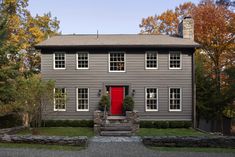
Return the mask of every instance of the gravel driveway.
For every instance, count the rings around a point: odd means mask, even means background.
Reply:
[[[207,153],[185,152],[159,152],[151,150],[143,146],[139,137],[130,137],[132,138],[126,137],[94,137],[90,139],[88,148],[84,150],[78,151],[59,151],[47,150],[19,148],[0,148],[0,157],[56,157],[235,157],[235,154],[229,153],[222,154],[214,153]]]

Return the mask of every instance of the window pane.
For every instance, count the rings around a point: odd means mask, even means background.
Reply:
[[[181,56],[180,52],[170,52],[170,68],[180,68],[181,66],[181,62],[180,64],[181,60]]]
[[[147,52],[146,55],[146,68],[157,68],[157,52]]]
[[[54,60],[55,68],[65,68],[65,53],[56,53],[54,54],[55,56]]]
[[[89,103],[88,105],[89,100],[88,102],[88,97],[89,93],[88,92],[88,88],[78,88],[77,91],[78,92],[77,95],[77,101],[78,99],[77,104],[78,102],[77,106],[78,110],[88,110]]]
[[[88,61],[89,63],[88,58],[88,53],[78,53],[77,56],[77,61],[78,63],[77,64],[78,68],[88,68]]]
[[[158,102],[157,97],[157,89],[155,88],[147,88],[146,91],[146,109],[149,110],[155,110],[159,109],[157,107],[157,100]]]
[[[125,71],[125,54],[123,53],[110,53],[110,71]]]
[[[66,92],[65,88],[55,88],[54,96],[55,108],[57,110],[65,110],[66,106],[66,94],[65,90]]]
[[[181,110],[180,106],[181,102],[181,92],[180,88],[170,88],[170,95],[169,99],[170,107],[171,110]]]

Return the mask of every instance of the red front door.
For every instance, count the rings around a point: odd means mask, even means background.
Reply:
[[[114,115],[121,115],[122,113],[123,102],[124,92],[124,87],[111,87],[111,114]]]

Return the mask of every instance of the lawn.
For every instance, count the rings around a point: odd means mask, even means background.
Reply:
[[[200,147],[147,147],[149,148],[156,151],[167,151],[167,152],[171,151],[175,152],[173,151],[182,152],[200,152],[215,153],[235,153],[235,149],[229,148],[211,148],[205,147],[207,148],[202,147],[204,148]]]
[[[177,128],[160,129],[152,128],[140,128],[137,134],[139,136],[207,136],[210,134],[207,134],[197,131],[193,129],[179,128],[175,129]]]
[[[27,148],[42,149],[56,150],[67,151],[78,151],[84,149],[86,148],[84,147],[74,146],[70,146],[54,145],[32,144],[14,143],[0,143],[0,148]]]
[[[70,136],[68,137],[77,136],[86,136],[90,137],[94,136],[93,128],[79,127],[40,127],[42,128],[37,128],[35,132],[37,133],[37,135],[55,136]],[[19,132],[18,135],[28,135],[32,134],[32,131],[28,130],[23,130]]]

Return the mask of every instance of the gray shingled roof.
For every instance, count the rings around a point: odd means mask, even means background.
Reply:
[[[87,47],[92,46],[103,47],[107,46],[138,47],[152,46],[153,47],[188,47],[190,48],[197,47],[200,45],[195,42],[189,39],[185,39],[178,37],[174,37],[166,35],[150,35],[128,34],[120,34],[106,35],[102,34],[102,35],[99,34],[97,39],[97,35],[61,35],[52,37],[36,45],[36,48],[55,47]]]

